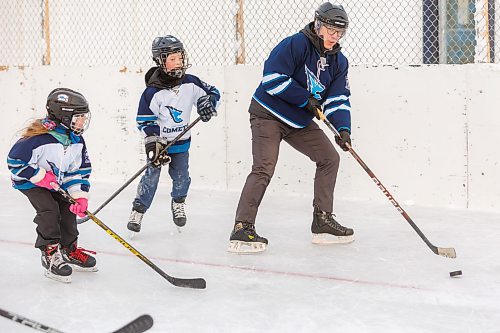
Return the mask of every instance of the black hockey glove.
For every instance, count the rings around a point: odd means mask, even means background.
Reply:
[[[202,121],[205,122],[210,121],[211,117],[217,114],[216,112],[215,105],[216,104],[215,97],[211,95],[207,95],[200,97],[197,102],[197,111]]]
[[[148,159],[153,167],[158,168],[169,163],[170,161],[170,157],[166,151],[166,144],[162,143],[163,142],[158,141],[158,137],[147,137],[145,145],[146,155]]]
[[[342,130],[339,132],[340,136],[335,136],[335,140],[338,145],[340,146],[343,151],[348,151],[349,149],[346,145],[347,142],[351,147],[351,142],[350,135],[349,131],[346,130]]]
[[[316,118],[316,119],[320,120],[320,115],[319,117],[318,109],[321,110],[321,102],[315,98],[311,95],[308,99],[308,101],[304,108],[307,111],[313,114]]]

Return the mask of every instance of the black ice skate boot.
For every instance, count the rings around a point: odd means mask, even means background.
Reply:
[[[354,241],[354,233],[353,229],[345,227],[335,220],[335,216],[332,213],[320,211],[318,206],[314,206],[313,219],[311,230],[313,234],[312,243],[317,244],[349,243]]]
[[[127,226],[127,229],[131,231],[131,236],[135,233],[136,233],[140,232],[141,228],[141,223],[143,218],[144,212],[140,212],[134,209],[132,209]]]
[[[241,254],[248,254],[262,252],[266,249],[268,242],[266,238],[259,236],[256,232],[254,223],[242,222],[237,222],[234,226],[233,230],[230,237],[230,244],[228,250],[229,252]]]
[[[186,204],[185,203],[185,198],[181,198],[177,199],[172,199],[171,203],[171,207],[173,219],[174,223],[179,227],[181,227],[185,226],[187,219],[185,209]]]
[[[69,247],[61,249],[62,256],[65,262],[71,265],[71,266],[75,271],[86,272],[94,272],[98,271],[96,264],[96,258],[89,254],[96,254],[96,252],[77,247],[77,242],[73,242]]]
[[[71,281],[72,268],[64,261],[59,250],[59,244],[50,244],[40,249],[42,253],[41,259],[42,265],[46,270],[44,274],[46,277],[57,281],[66,283],[70,283]]]

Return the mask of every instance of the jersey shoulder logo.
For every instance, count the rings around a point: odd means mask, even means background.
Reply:
[[[83,153],[83,157],[84,163],[90,164],[90,160],[87,149],[85,148]]]
[[[203,87],[208,91],[213,91],[214,89],[214,87],[205,82],[201,80],[200,80]]]
[[[317,99],[320,100],[321,98],[320,93],[324,91],[325,89],[324,85],[320,82],[320,81],[314,74],[311,70],[310,71],[306,65],[305,66],[305,73],[307,80],[307,88],[310,93]]]

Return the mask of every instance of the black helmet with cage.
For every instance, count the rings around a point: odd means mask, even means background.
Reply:
[[[156,37],[152,44],[152,57],[156,64],[162,68],[167,75],[171,77],[176,79],[180,79],[184,77],[185,72],[190,66],[188,59],[187,54],[181,41],[177,38],[171,35],[167,35],[162,37]],[[167,70],[166,65],[166,60],[168,55],[181,52],[182,58],[182,66],[179,68],[175,68],[171,70]]]
[[[316,31],[318,31],[323,23],[329,26],[332,26],[338,29],[342,29],[347,30],[349,24],[349,20],[346,12],[342,5],[334,5],[328,2],[321,4],[315,12],[315,19],[314,23]]]
[[[77,135],[81,135],[88,127],[90,120],[90,112],[88,103],[85,97],[80,93],[68,88],[57,88],[50,92],[47,98],[46,108],[48,114],[48,118],[70,130]]]

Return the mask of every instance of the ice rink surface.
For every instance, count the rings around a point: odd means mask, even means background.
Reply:
[[[188,223],[179,234],[171,219],[168,178],[162,176],[160,188],[152,207],[145,216],[141,234],[129,242],[169,275],[186,278],[203,277],[207,282],[207,290],[175,288],[90,220],[80,226],[79,246],[97,251],[98,273],[74,272],[71,285],[44,278],[38,250],[33,247],[35,239],[34,210],[23,195],[12,189],[6,176],[0,178],[1,231],[0,240],[1,273],[0,277],[1,307],[65,332],[111,332],[144,313],[150,314],[156,322],[150,332],[444,332],[500,332],[500,217],[498,213],[412,206],[404,207],[415,222],[435,246],[456,248],[457,259],[449,259],[434,255],[403,218],[389,202],[382,203],[343,201],[337,192],[336,211],[340,223],[354,228],[356,239],[352,244],[321,246],[311,244],[310,229],[312,210],[310,197],[266,195],[259,213],[256,226],[259,234],[268,238],[270,243],[267,251],[258,255],[236,255],[226,252],[239,193],[192,188],[187,203]],[[127,239],[126,224],[135,192],[135,182],[96,215],[118,234]],[[122,184],[94,183],[91,192],[90,210],[95,209]],[[36,332],[30,328],[0,317],[0,332]],[[462,278],[449,278],[449,271],[462,270]]]

